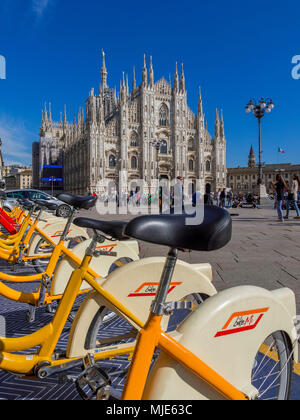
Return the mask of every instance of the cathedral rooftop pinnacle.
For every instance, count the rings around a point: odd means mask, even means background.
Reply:
[[[199,86],[199,90],[198,105],[198,113],[199,115],[203,115],[203,105],[202,98],[201,89]]]
[[[153,67],[152,60],[152,56],[150,56],[150,62],[149,77],[149,83],[150,87],[153,87],[154,83],[154,76]]]
[[[136,88],[136,80],[135,71],[135,67],[133,67],[133,77],[132,86],[132,90],[133,92]]]
[[[177,62],[176,62],[175,66],[175,70],[174,85],[174,90],[177,94],[178,91],[179,85],[179,79],[178,75]]]
[[[147,85],[147,71],[146,60],[146,56],[144,53],[144,62],[142,76],[142,82],[144,87],[148,86]]]
[[[183,94],[185,91],[185,82],[184,67],[183,63],[182,62],[181,69],[181,75],[180,86],[180,90]]]
[[[102,88],[105,89],[107,88],[107,73],[108,75],[106,68],[105,58],[105,54],[102,48],[102,65],[101,74],[102,84]]]

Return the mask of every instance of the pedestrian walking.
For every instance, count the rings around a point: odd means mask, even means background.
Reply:
[[[283,178],[280,174],[276,174],[276,182],[275,184],[272,180],[271,185],[273,189],[275,193],[276,191],[276,205],[278,217],[278,221],[283,222],[284,222],[283,212],[282,210],[282,206],[284,198],[284,191],[287,186]]]
[[[299,177],[295,174],[294,174],[292,178],[292,184],[288,189],[288,196],[286,202],[286,214],[285,219],[289,219],[289,214],[291,205],[293,205],[296,212],[295,220],[296,219],[300,219],[300,213],[299,208],[297,203],[298,199],[298,194],[300,183]]]
[[[192,198],[192,206],[195,207],[201,203],[201,199],[203,195],[198,187],[197,189],[196,187],[196,191],[193,193]],[[208,198],[207,192],[204,196],[204,204],[208,204]]]
[[[226,190],[225,188],[221,191],[220,196],[220,207],[224,208],[225,206],[226,194]]]
[[[227,206],[228,208],[232,208],[233,202],[233,194],[231,188],[227,193]]]
[[[217,205],[219,208],[220,204],[220,200],[221,190],[220,188],[217,192],[216,197],[217,201]]]

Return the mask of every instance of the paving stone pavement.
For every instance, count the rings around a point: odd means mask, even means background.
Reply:
[[[184,253],[180,252],[179,258],[191,263],[208,262],[212,264],[214,271],[214,286],[219,290],[244,284],[250,284],[264,287],[271,290],[281,287],[289,287],[295,292],[297,303],[297,313],[300,314],[300,221],[292,219],[283,223],[277,222],[275,210],[231,209],[233,224],[233,234],[231,242],[224,248],[218,251],[201,253],[197,252]],[[7,372],[0,372],[0,399],[19,400],[17,399],[65,400],[80,399],[74,385],[69,383],[59,383],[58,378],[54,376],[42,381],[33,381],[23,378],[19,378]],[[47,323],[51,319],[49,314],[43,309],[37,310],[37,320],[32,324],[28,324],[25,317],[28,306],[23,304],[12,302],[0,297],[0,315],[5,316],[8,336],[21,336],[34,331]],[[141,242],[141,257],[160,255],[167,255],[166,247]],[[128,366],[128,362],[124,357],[102,362],[101,367],[111,372],[122,369]],[[300,377],[294,374],[291,399],[300,399]],[[115,331],[126,330],[126,325],[117,323],[104,332],[108,336]],[[67,340],[70,323],[68,323],[64,330],[59,343],[59,347],[64,348]],[[132,216],[102,216],[103,220],[130,220]],[[124,377],[116,377],[114,381],[115,388],[120,391],[124,384]],[[38,284],[22,284],[22,290],[31,291],[37,288]],[[90,217],[101,218],[94,210],[80,214]],[[0,261],[0,271],[11,272],[6,263]],[[31,271],[27,268],[22,268],[20,272],[25,274]],[[70,374],[77,374],[81,371],[76,369]],[[19,289],[20,285],[14,286]]]

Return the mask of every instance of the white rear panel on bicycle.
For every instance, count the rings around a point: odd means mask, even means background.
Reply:
[[[115,256],[101,256],[93,258],[89,267],[102,277],[106,277],[113,269],[121,267],[124,264],[133,261],[139,260],[139,247],[136,240],[121,241],[107,240],[97,246],[97,250],[112,252],[118,254]],[[77,268],[74,263],[66,257],[58,264],[52,281],[51,294],[55,296],[63,294],[65,288],[74,269]],[[76,246],[72,249],[73,253],[82,260],[85,254],[86,249],[90,244],[92,240],[87,240]],[[85,282],[82,283],[81,290],[89,289],[91,287]]]
[[[58,244],[64,231],[66,224],[66,219],[62,219],[60,222],[57,218],[55,220],[47,222],[39,222],[43,225],[38,225],[44,234],[51,239],[54,243]],[[80,237],[87,239],[89,238],[89,236],[86,229],[77,226],[72,224],[69,230],[66,241],[66,245],[68,248],[68,241]],[[44,237],[38,233],[37,233],[32,240],[29,247],[28,251],[28,255],[32,256],[37,255],[36,248],[40,240]]]
[[[180,325],[177,331],[180,336],[178,340],[183,346],[193,352],[205,363],[237,388],[251,398],[255,397],[257,391],[251,382],[251,375],[255,358],[262,344],[269,335],[277,331],[284,331],[289,337],[292,347],[297,341],[297,333],[293,322],[296,316],[295,296],[291,290],[286,288],[271,292],[261,288],[249,286],[241,286],[223,291],[206,300],[195,312]],[[149,375],[143,398],[147,400],[165,400],[222,399],[222,396],[194,374],[163,352],[161,352]],[[298,349],[295,345],[294,359],[298,361]]]
[[[160,277],[165,264],[165,258],[157,257],[147,258],[126,265],[108,275],[106,279],[101,280],[101,285],[143,323],[147,321],[150,308],[158,287]],[[193,293],[200,293],[204,295],[211,296],[215,294],[216,290],[212,283],[212,273],[210,264],[203,264],[201,269],[201,264],[193,265],[179,260],[176,265],[167,300],[170,301],[178,301]],[[68,358],[78,357],[87,353],[85,346],[85,337],[87,331],[98,311],[102,307],[106,307],[116,313],[136,328],[139,327],[124,315],[117,311],[113,305],[96,292],[92,292],[82,304],[77,314],[70,333],[67,354]],[[169,321],[169,316],[163,316],[163,330],[167,328]],[[100,264],[101,258],[98,259]]]

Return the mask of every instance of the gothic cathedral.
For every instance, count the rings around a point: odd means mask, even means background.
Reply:
[[[76,194],[84,194],[88,191],[100,194],[105,190],[104,180],[113,180],[120,191],[125,190],[132,180],[140,179],[146,181],[149,186],[156,177],[172,180],[180,176],[194,185],[199,180],[202,193],[208,185],[214,191],[226,187],[226,144],[223,115],[216,114],[214,138],[208,133],[201,94],[199,89],[198,111],[195,115],[188,106],[184,69],[182,64],[180,77],[176,65],[173,85],[163,77],[155,82],[152,57],[148,71],[145,58],[142,73],[142,83],[137,87],[135,71],[133,71],[132,90],[129,89],[128,78],[123,74],[119,94],[108,86],[105,56],[103,52],[99,95],[92,89],[85,103],[85,113],[82,109],[73,123],[67,121],[66,109],[59,123],[52,120],[51,107],[43,112],[38,151],[38,167],[54,164],[63,164],[64,190]],[[126,181],[120,174],[126,174]],[[152,147],[158,143],[159,147]]]

